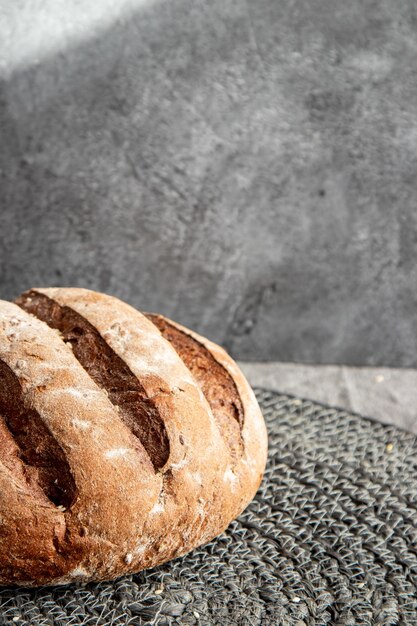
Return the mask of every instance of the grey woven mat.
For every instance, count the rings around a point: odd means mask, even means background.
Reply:
[[[75,587],[31,590],[0,589],[0,624],[23,625],[160,625],[281,625],[286,626],[323,625],[417,625],[417,442],[415,436],[348,413],[264,390],[257,391],[269,428],[270,455],[265,480],[256,498],[239,520],[232,523],[227,532],[207,546],[164,566],[112,582]]]

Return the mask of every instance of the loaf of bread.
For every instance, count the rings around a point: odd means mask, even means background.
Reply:
[[[33,586],[108,579],[158,565],[214,538],[247,506],[259,486],[265,466],[267,446],[265,424],[252,390],[232,359],[216,345],[160,315],[143,314],[116,298],[83,289],[34,289],[23,294],[13,303],[0,301],[0,584]]]

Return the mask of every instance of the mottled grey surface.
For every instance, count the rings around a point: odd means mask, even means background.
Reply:
[[[142,308],[161,311],[224,344],[237,358],[417,366],[416,300],[417,184],[417,5],[414,0],[256,0],[170,0],[160,1],[126,0],[109,16],[109,1],[101,4],[103,15],[83,0],[77,3],[8,1],[2,4],[0,67],[0,182],[1,188],[0,297],[10,298],[31,285],[80,285],[113,293]]]

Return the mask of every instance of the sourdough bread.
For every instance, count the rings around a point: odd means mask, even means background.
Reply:
[[[34,289],[23,294],[14,303],[0,302],[0,583],[31,586],[108,579],[160,564],[214,538],[245,508],[259,486],[265,466],[267,445],[264,421],[253,393],[234,361],[218,346],[158,314],[143,314],[115,298],[85,289]]]

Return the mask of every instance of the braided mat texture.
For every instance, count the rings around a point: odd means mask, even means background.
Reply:
[[[258,390],[257,394],[269,427],[270,455],[265,479],[256,498],[241,517],[219,538],[187,556],[155,569],[109,583],[31,590],[0,589],[0,624],[42,626],[155,624],[162,625],[270,625],[295,626],[314,625],[351,626],[370,625],[374,626],[417,625],[417,437],[392,427],[384,426],[346,412],[264,390]]]

